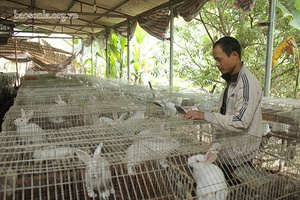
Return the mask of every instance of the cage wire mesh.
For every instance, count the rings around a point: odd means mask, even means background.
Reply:
[[[155,87],[130,85],[123,81],[88,76],[62,73],[56,76],[42,75],[27,76],[22,83],[14,104],[5,116],[0,137],[0,199],[7,199],[140,199],[180,200],[201,199],[247,199],[251,200],[280,199],[300,199],[299,177],[299,102],[290,100],[284,102],[277,99],[265,98],[263,102],[263,117],[266,128],[263,139],[252,136],[223,130],[206,122],[183,120],[183,113],[166,106],[158,106],[155,102],[171,103],[189,110],[193,106],[201,110],[214,111],[218,99],[216,95],[190,93],[177,90],[172,92],[164,87]],[[20,130],[16,128],[14,120],[22,117],[21,108],[26,112],[33,111],[28,123],[36,124]],[[58,98],[65,103],[57,103]],[[236,166],[230,170],[227,166]]]
[[[263,114],[265,129],[265,133],[263,137],[262,146],[265,150],[274,155],[282,157],[290,161],[296,161],[296,164],[299,164],[299,158],[298,154],[299,144],[299,140],[300,104],[299,100],[291,99],[265,98],[263,104]]]
[[[76,86],[81,86],[86,84],[77,80],[59,79],[51,74],[50,75],[46,74],[41,74],[39,75],[31,75],[25,76],[22,80],[22,86],[24,87],[39,88],[52,86],[53,87],[59,88],[63,87]]]
[[[181,91],[179,92],[159,92],[159,93],[156,97],[156,101],[161,101],[165,103],[171,102],[180,107],[186,112],[190,109],[194,108],[199,110],[211,112],[216,110],[218,103],[219,96],[214,94],[209,94],[197,92],[192,93],[190,92],[185,91]]]
[[[15,85],[17,81],[16,73],[0,73],[0,88],[13,87],[14,83]]]
[[[128,137],[119,129],[113,129],[109,127],[92,126],[88,127],[77,127],[69,129],[47,130],[40,135],[47,138],[40,143],[27,144],[18,141],[16,137],[12,137],[10,132],[2,132],[1,161],[3,170],[12,170],[11,174],[3,173],[2,178],[6,181],[15,174],[14,180],[3,190],[10,193],[4,194],[15,199],[38,199],[42,197],[52,199],[85,199],[95,196],[99,191],[99,196],[106,197],[110,199],[174,199],[171,190],[172,181],[166,173],[166,166],[159,161],[166,158],[170,154],[180,152],[179,143],[190,140],[188,145],[195,142],[191,135],[187,139],[185,129],[193,129],[189,122],[183,120],[181,123],[177,122],[168,122],[162,123],[162,127],[157,127],[153,128],[153,123],[149,123],[147,131]],[[110,175],[107,182],[101,185],[102,181],[98,180],[100,185],[96,186],[91,193],[86,186],[91,184],[86,179],[86,168],[90,169],[89,163],[82,162],[76,152],[79,149],[91,155],[94,153],[100,143],[102,143],[101,156],[108,162],[98,163],[102,171],[106,169],[110,169]],[[107,194],[106,187],[109,191]],[[144,127],[148,126],[144,123]]]
[[[272,174],[276,174],[275,181],[276,179],[278,185],[285,185],[278,188],[274,188],[278,190],[278,196],[274,196],[275,199],[299,199],[299,189],[298,185],[299,177],[299,143],[299,126],[300,104],[299,100],[293,99],[271,98],[264,98],[262,108],[264,123],[264,133],[260,147],[261,151],[257,158],[257,163],[259,167]],[[279,195],[281,192],[282,196]]]
[[[18,92],[15,102],[15,105],[19,105],[38,104],[55,104],[58,99],[61,98],[61,100],[67,102],[65,103],[70,103],[71,99],[71,96],[75,95],[76,98],[76,92],[79,96],[78,91],[84,91],[88,98],[92,95],[96,95],[97,94],[94,88],[85,87],[85,86],[68,87],[64,87],[60,89],[56,88],[52,88],[48,86],[48,88],[47,89],[41,88],[33,88],[27,87],[25,88],[21,87]]]
[[[85,87],[79,87],[73,87],[60,89],[58,90],[54,88],[48,89],[28,89],[24,90],[20,89],[17,96],[15,100],[15,106],[34,105],[40,105],[38,104],[45,105],[58,104],[59,101],[63,101],[66,104],[77,104],[84,105],[90,103],[97,103],[95,102],[102,103],[100,102],[106,103],[109,101],[115,101],[124,99],[128,99],[132,101],[138,101],[134,98],[121,92],[116,91],[100,90],[96,90],[95,88]]]
[[[2,124],[2,130],[11,131],[17,130],[18,131],[39,131],[45,129],[50,129],[67,128],[77,126],[84,126],[85,122],[83,114],[83,110],[80,106],[72,105],[68,105],[58,106],[54,104],[50,106],[33,106],[11,107],[9,111],[5,114],[4,120]]]

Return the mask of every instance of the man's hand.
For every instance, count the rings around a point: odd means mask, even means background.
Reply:
[[[204,118],[204,112],[202,111],[195,110],[191,110],[189,111],[184,115],[184,119],[199,120],[203,120]]]

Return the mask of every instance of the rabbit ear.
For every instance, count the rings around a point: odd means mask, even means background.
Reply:
[[[215,156],[216,158],[218,154],[221,150],[221,144],[219,143],[216,143],[212,144],[212,145],[208,151],[209,152],[213,154],[215,154]]]
[[[61,104],[66,104],[65,101],[62,100],[59,94],[58,97],[55,98],[55,102],[58,104],[63,105]]]
[[[101,152],[103,146],[103,142],[100,142],[94,153],[94,156],[98,156],[102,153]]]
[[[211,163],[215,161],[217,157],[217,154],[216,153],[212,151],[208,151],[205,156],[205,161],[209,163]]]
[[[26,113],[24,109],[21,109],[21,117],[25,117],[26,115]]]
[[[217,143],[212,144],[212,145],[209,150],[209,151],[213,151],[219,153],[221,149],[221,144],[217,142]]]
[[[75,152],[79,159],[86,164],[91,160],[91,156],[86,152],[79,149],[76,149]]]
[[[119,121],[123,121],[127,115],[127,113],[124,113],[120,115],[119,120]]]
[[[112,119],[115,121],[119,120],[118,119],[118,114],[116,112],[112,112]]]
[[[59,94],[56,98],[55,96],[55,102],[58,103],[59,103],[61,99]]]
[[[26,112],[25,117],[28,119],[30,119],[33,115],[34,114],[32,110],[30,110]]]

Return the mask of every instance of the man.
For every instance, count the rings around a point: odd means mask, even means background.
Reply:
[[[210,124],[218,126],[230,133],[222,136],[222,132],[218,133],[217,139],[223,138],[222,143],[223,148],[222,153],[220,151],[219,162],[228,169],[223,169],[227,179],[232,179],[231,174],[236,167],[244,163],[251,161],[257,154],[262,134],[262,119],[261,108],[262,92],[261,85],[253,74],[247,69],[245,64],[241,59],[241,44],[234,38],[226,36],[218,40],[213,46],[213,56],[216,62],[216,65],[222,74],[222,78],[226,80],[226,86],[221,95],[219,103],[219,112],[212,113],[195,110],[191,110],[184,115],[184,119],[200,120],[204,120],[210,123]]]

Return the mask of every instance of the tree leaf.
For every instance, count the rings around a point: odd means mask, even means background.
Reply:
[[[299,30],[300,30],[300,10],[297,8],[295,8],[295,2],[294,2],[292,6],[288,6],[281,4],[283,3],[277,2],[277,7],[281,9],[281,10],[284,14],[284,16],[292,16],[293,18],[293,19],[290,23],[290,25]],[[297,3],[296,6],[298,6],[298,4]],[[299,4],[300,5],[300,2]]]
[[[140,45],[142,44],[147,34],[142,28],[139,27],[141,26],[137,26],[136,29],[135,34],[137,43]]]

